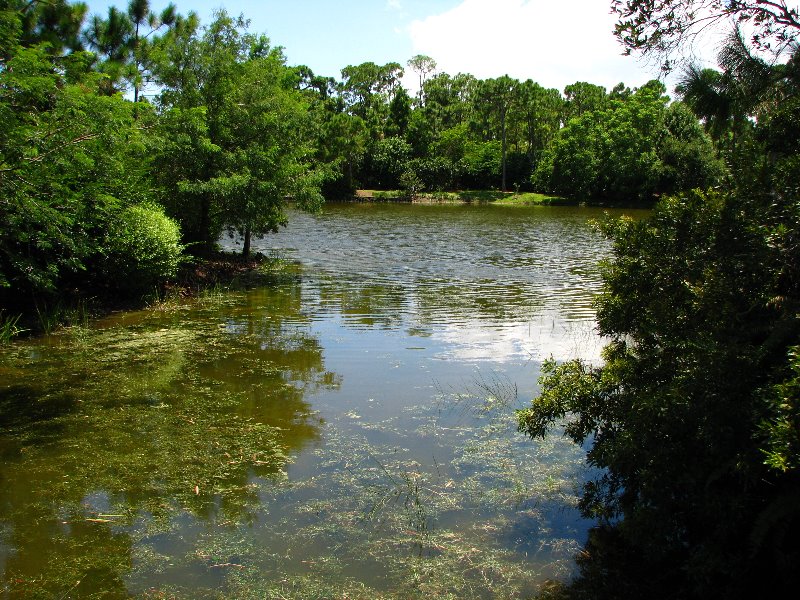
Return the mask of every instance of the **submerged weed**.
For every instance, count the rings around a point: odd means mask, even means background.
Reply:
[[[0,388],[0,405],[19,415],[7,423],[0,441],[3,485],[0,491],[0,547],[5,565],[0,581],[6,595],[31,597],[254,598],[520,598],[532,593],[543,579],[568,575],[575,538],[550,505],[573,506],[572,486],[579,477],[580,451],[574,455],[553,436],[537,447],[513,434],[517,387],[493,373],[477,381],[470,392],[439,393],[439,403],[421,404],[379,421],[344,409],[327,424],[316,414],[307,396],[340,386],[342,377],[325,369],[322,347],[301,315],[301,294],[289,286],[245,295],[221,291],[177,310],[149,311],[111,318],[97,326],[63,330],[43,344],[2,350],[0,368],[17,380],[16,388]],[[304,448],[305,475],[290,477],[292,460]],[[431,448],[429,460],[413,445],[418,443]]]

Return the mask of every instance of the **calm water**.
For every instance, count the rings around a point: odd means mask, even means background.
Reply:
[[[320,217],[292,212],[289,228],[254,244],[254,248],[291,264],[270,276],[270,285],[242,292],[211,292],[196,301],[172,301],[148,311],[128,313],[0,350],[0,598],[416,598],[519,598],[531,594],[546,578],[567,578],[588,526],[575,511],[576,489],[586,476],[581,451],[558,437],[535,443],[515,433],[514,412],[535,394],[540,362],[548,356],[598,358],[600,343],[593,331],[592,299],[600,286],[595,263],[609,253],[606,243],[587,224],[603,213],[589,209],[355,205],[330,205]]]

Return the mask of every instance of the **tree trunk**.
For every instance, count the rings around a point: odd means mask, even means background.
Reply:
[[[246,224],[244,231],[244,236],[243,245],[242,256],[246,258],[250,256],[251,246],[251,233],[250,226]]]
[[[210,241],[209,237],[210,221],[210,202],[207,194],[203,194],[200,203],[200,208],[199,231],[200,237],[203,241],[203,253],[208,256],[210,249]]]
[[[504,109],[501,117],[502,123],[502,155],[501,159],[502,163],[502,183],[501,188],[503,192],[507,192],[506,177],[507,170],[506,167],[506,146],[507,142],[506,127],[506,114]]]

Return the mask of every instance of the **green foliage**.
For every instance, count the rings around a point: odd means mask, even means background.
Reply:
[[[562,195],[628,201],[647,201],[657,194],[711,185],[722,173],[722,166],[714,160],[712,147],[702,131],[680,107],[668,107],[663,85],[654,81],[644,86],[625,99],[606,102],[606,108],[587,112],[570,120],[556,136],[552,144],[544,153],[533,176],[534,187],[541,191],[554,192]]]
[[[660,160],[660,180],[658,184],[658,191],[664,193],[673,193],[694,188],[707,188],[722,180],[725,173],[725,164],[716,157],[712,142],[703,132],[701,126],[688,108],[680,102],[674,102],[667,107],[663,122],[667,133],[658,143],[657,150]]]
[[[178,223],[166,216],[161,208],[155,205],[135,205],[124,209],[114,216],[108,226],[104,262],[106,279],[115,287],[126,292],[149,292],[169,279],[175,277],[181,258],[183,248],[180,243],[181,235]]]
[[[564,121],[565,123],[574,118],[579,117],[588,112],[594,112],[603,110],[607,105],[609,100],[604,87],[584,82],[576,82],[576,83],[566,86],[564,92],[565,98]]]
[[[783,197],[776,203],[768,197],[740,197],[735,194],[693,192],[659,202],[651,219],[611,221],[602,228],[614,241],[615,260],[604,267],[605,290],[597,305],[600,332],[612,339],[604,353],[605,365],[597,367],[578,361],[544,364],[541,395],[520,416],[520,428],[533,437],[543,436],[558,420],[569,416],[565,432],[575,443],[588,444],[587,461],[599,469],[597,478],[586,485],[581,505],[584,514],[601,521],[582,567],[584,578],[575,589],[594,589],[590,597],[743,597],[766,586],[795,581],[797,554],[792,537],[800,525],[797,478],[797,344],[800,337],[797,279],[785,277],[787,267],[795,271],[793,249],[774,241],[778,232],[798,230],[797,198]],[[787,509],[784,497],[794,498]]]
[[[785,373],[778,377],[779,381],[762,391],[769,411],[761,425],[761,434],[766,441],[763,451],[765,455],[765,464],[773,469],[784,473],[797,472],[800,467],[800,401],[800,347],[796,346],[788,350],[788,363],[785,367]]]
[[[465,145],[463,160],[461,161],[463,172],[462,178],[468,188],[483,189],[499,188],[501,184],[502,154],[502,143],[498,141],[477,142],[471,141]]]
[[[457,188],[460,174],[458,166],[446,157],[427,157],[413,159],[408,162],[408,167],[419,179],[422,189],[430,191],[441,191]]]
[[[58,55],[67,50],[78,51],[82,49],[80,40],[81,26],[87,10],[86,5],[81,3],[70,4],[67,0],[49,0],[45,2],[38,0],[5,0],[0,6],[0,62],[9,59],[22,47],[33,47],[45,43],[50,55]]]
[[[325,170],[312,167],[314,132],[310,130],[311,122],[307,96],[297,89],[299,82],[297,71],[286,67],[281,48],[271,48],[268,39],[246,33],[246,22],[221,12],[200,35],[195,22],[179,22],[161,43],[155,70],[165,85],[159,99],[166,112],[155,150],[163,196],[171,214],[180,221],[193,251],[207,253],[212,249],[224,228],[240,231],[244,238],[244,253],[248,254],[250,237],[275,231],[287,221],[283,208],[287,197],[294,197],[303,208],[316,211],[322,200],[319,189],[327,174]]]
[[[399,177],[409,169],[407,164],[411,154],[411,147],[406,141],[399,137],[389,137],[373,143],[369,156],[371,172],[374,178],[373,183],[378,189],[396,189],[399,185]]]
[[[120,204],[142,199],[147,161],[143,158],[140,132],[134,128],[130,104],[119,97],[103,97],[96,94],[97,76],[82,69],[85,64],[83,53],[77,53],[64,60],[65,70],[55,70],[53,60],[44,47],[20,48],[0,72],[0,190],[4,199],[0,206],[0,219],[4,224],[0,237],[0,286],[12,288],[15,299],[32,294],[51,293],[70,282],[79,281],[97,253],[108,213]]]
[[[399,91],[403,70],[400,64],[394,62],[383,65],[378,65],[372,62],[366,62],[359,65],[349,65],[341,70],[342,81],[339,87],[340,93],[347,109],[350,113],[361,118],[366,123],[371,139],[378,140],[383,135],[386,122],[389,112],[389,103]]]

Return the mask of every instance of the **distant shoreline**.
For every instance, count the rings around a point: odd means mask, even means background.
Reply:
[[[577,206],[584,203],[581,201],[550,195],[527,192],[473,191],[474,190],[441,192],[429,192],[412,195],[403,190],[357,190],[353,196],[336,200],[340,201],[371,202],[402,202],[416,204],[493,204],[505,206],[532,206],[536,205],[551,206]]]

